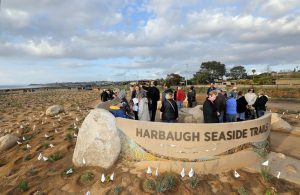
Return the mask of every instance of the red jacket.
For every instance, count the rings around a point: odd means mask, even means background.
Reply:
[[[182,90],[184,89],[181,89],[177,91],[176,98],[177,101],[184,101],[186,97],[186,95],[184,91]]]

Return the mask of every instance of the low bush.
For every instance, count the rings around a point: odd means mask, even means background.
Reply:
[[[28,190],[29,189],[28,182],[24,180],[20,182],[18,187],[21,192],[24,192]]]
[[[49,160],[50,162],[54,162],[63,158],[63,153],[59,151],[54,153],[49,156]]]

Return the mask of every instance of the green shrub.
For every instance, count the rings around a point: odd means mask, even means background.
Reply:
[[[81,175],[79,180],[81,184],[85,185],[89,183],[93,180],[95,176],[92,172],[88,171],[85,172]]]
[[[145,187],[143,188],[149,191],[154,191],[156,187],[155,186],[155,181],[152,179],[146,179],[146,180],[143,185]]]
[[[42,147],[45,149],[49,148],[49,144],[50,145],[48,141],[44,141],[42,144]]]
[[[73,135],[71,133],[67,133],[65,137],[65,140],[70,141],[74,140],[73,139]]]
[[[268,188],[265,192],[264,194],[267,195],[278,195],[278,194],[274,188]]]
[[[238,193],[241,195],[249,195],[248,191],[243,187],[245,186],[242,186],[238,189]]]
[[[200,179],[196,176],[194,177],[193,177],[189,179],[190,187],[193,189],[197,188],[198,186],[199,188],[200,183]]]
[[[174,189],[174,186],[175,188],[177,182],[176,181],[176,177],[174,174],[170,173],[162,175],[159,176],[155,179],[149,179],[145,180],[144,184],[143,185],[144,189],[150,191],[155,191],[159,193],[161,193]]]
[[[270,168],[268,167],[263,167],[261,170],[261,175],[263,179],[265,182],[269,182],[270,181],[272,177],[270,173]]]
[[[49,156],[49,160],[50,162],[54,162],[63,158],[63,153],[59,151],[54,153]]]
[[[19,186],[19,190],[22,192],[24,192],[28,190],[29,189],[28,182],[24,180],[20,182],[18,188]]]
[[[121,194],[122,190],[123,190],[122,186],[116,185],[118,186],[115,186],[110,190],[108,194],[114,195],[118,195]]]

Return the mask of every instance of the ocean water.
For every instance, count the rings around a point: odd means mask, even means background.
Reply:
[[[40,85],[31,85],[33,86],[27,85],[0,85],[0,90],[3,89],[1,90],[6,89],[20,89],[35,88],[39,88],[44,86]]]

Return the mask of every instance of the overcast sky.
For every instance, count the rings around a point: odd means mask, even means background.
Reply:
[[[201,62],[215,60],[226,64],[227,68],[237,65],[244,65],[249,72],[253,68],[260,72],[265,71],[268,64],[271,70],[293,70],[300,62],[300,0],[165,0],[35,0],[2,0],[0,12],[0,85],[78,81],[111,80],[148,79],[163,77],[172,72],[191,77],[194,72],[199,70]]]

